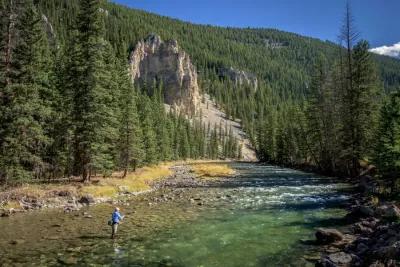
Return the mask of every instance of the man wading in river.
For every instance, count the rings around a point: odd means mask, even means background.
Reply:
[[[121,210],[117,207],[115,207],[115,209],[113,213],[112,212],[112,217],[110,221],[109,220],[109,225],[113,226],[112,227],[112,233],[111,237],[113,240],[116,236],[117,231],[120,221],[125,217],[121,215],[119,211]]]

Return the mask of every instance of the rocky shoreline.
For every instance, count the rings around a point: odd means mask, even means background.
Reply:
[[[117,196],[109,197],[95,197],[89,194],[81,195],[73,192],[73,190],[52,190],[46,193],[46,195],[40,198],[28,196],[23,196],[18,202],[20,207],[2,208],[0,206],[0,217],[8,217],[14,214],[38,210],[51,209],[61,209],[66,213],[78,211],[84,207],[104,203],[108,203],[113,205],[120,204],[125,204],[130,200],[135,197],[148,194],[156,191],[160,191],[161,197],[153,197],[155,202],[166,200],[165,194],[161,193],[162,189],[172,189],[172,195],[175,194],[179,195],[182,189],[192,187],[205,187],[211,184],[222,183],[230,177],[221,177],[212,180],[202,179],[195,173],[189,163],[182,163],[180,162],[169,167],[172,172],[172,174],[149,183],[150,189],[137,192],[130,192],[126,190],[121,190]]]
[[[322,257],[304,256],[309,262],[314,262],[317,267],[349,267],[354,266],[387,267],[400,266],[400,208],[393,202],[383,202],[377,203],[377,200],[360,193],[354,196],[348,208],[349,212],[340,224],[338,229],[330,228],[322,228],[316,229],[315,240],[310,243],[315,245],[315,251]],[[148,205],[164,202],[184,197],[184,188],[214,186],[232,178],[220,178],[211,180],[201,179],[194,173],[189,163],[170,166],[173,174],[151,184],[150,190],[133,193],[129,192],[120,193],[117,198],[95,198],[89,195],[82,196],[78,198],[67,191],[54,192],[54,196],[42,200],[34,199],[26,199],[20,202],[24,209],[10,209],[1,211],[0,216],[9,216],[15,213],[50,208],[56,208],[63,209],[65,213],[79,210],[83,207],[100,203],[121,204],[126,203],[133,197],[156,191],[160,192],[156,194],[149,194]],[[205,200],[193,196],[187,200],[196,205],[203,205]],[[90,215],[83,213],[84,217]]]
[[[353,200],[349,208],[349,212],[344,219],[345,227],[340,231],[337,229],[317,229],[315,235],[317,244],[321,253],[321,258],[316,262],[315,266],[320,267],[345,267],[358,266],[381,267],[391,267],[400,266],[400,210],[397,204],[393,202],[380,202],[375,199],[360,193],[354,196]]]
[[[117,204],[125,203],[132,198],[140,195],[147,194],[166,187],[185,187],[200,186],[204,184],[192,171],[188,164],[176,164],[169,168],[174,172],[171,176],[163,178],[150,184],[151,188],[152,189],[136,192],[121,191],[116,197],[95,197],[89,194],[79,196],[68,190],[53,190],[41,198],[26,196],[22,197],[18,202],[20,207],[0,208],[0,217],[7,217],[14,214],[46,209],[62,209],[65,213],[77,211],[86,206],[100,204],[102,203]]]

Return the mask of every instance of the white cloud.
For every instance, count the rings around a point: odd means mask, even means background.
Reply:
[[[400,42],[397,43],[391,46],[383,46],[370,49],[370,51],[377,54],[389,56],[393,57],[400,58]]]

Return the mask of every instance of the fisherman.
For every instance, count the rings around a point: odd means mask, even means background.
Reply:
[[[112,217],[110,221],[110,225],[112,226],[112,233],[111,238],[114,239],[115,239],[118,227],[119,224],[122,219],[123,221],[124,216],[121,215],[119,207],[115,207],[113,214],[112,212]]]

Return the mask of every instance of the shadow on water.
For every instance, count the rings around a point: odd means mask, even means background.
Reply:
[[[340,226],[345,223],[340,217],[344,212],[342,208],[351,193],[351,188],[337,179],[271,166],[263,166],[246,163],[231,164],[237,171],[236,177],[226,178],[219,181],[212,180],[197,188],[186,188],[179,198],[175,196],[171,201],[149,204],[149,198],[134,201],[122,208],[124,213],[131,214],[120,228],[118,243],[110,240],[110,228],[105,224],[110,213],[99,207],[90,207],[88,211],[93,216],[93,220],[83,219],[79,216],[73,217],[66,215],[46,216],[43,222],[43,216],[28,215],[31,221],[21,220],[9,226],[0,222],[0,227],[7,227],[7,231],[0,232],[0,239],[9,240],[21,237],[24,241],[12,248],[6,243],[0,243],[0,255],[6,257],[11,264],[15,257],[26,263],[36,262],[36,266],[59,266],[59,252],[67,260],[71,257],[79,260],[77,266],[173,266],[239,266],[307,266],[302,256],[313,243],[305,241],[313,238],[315,228],[324,227]],[[45,236],[37,235],[36,242],[32,233],[43,231]],[[57,226],[46,228],[45,224]],[[200,200],[188,201],[195,197]],[[33,227],[35,221],[39,226]],[[26,257],[28,250],[30,257]],[[62,225],[62,230],[57,225]]]
[[[314,218],[307,221],[294,221],[287,223],[283,223],[282,226],[286,226],[290,227],[293,226],[297,226],[306,227],[310,229],[314,229],[319,227],[326,228],[335,226],[336,227],[340,226],[344,226],[348,223],[347,222],[344,218],[322,218],[324,219],[318,218]]]

